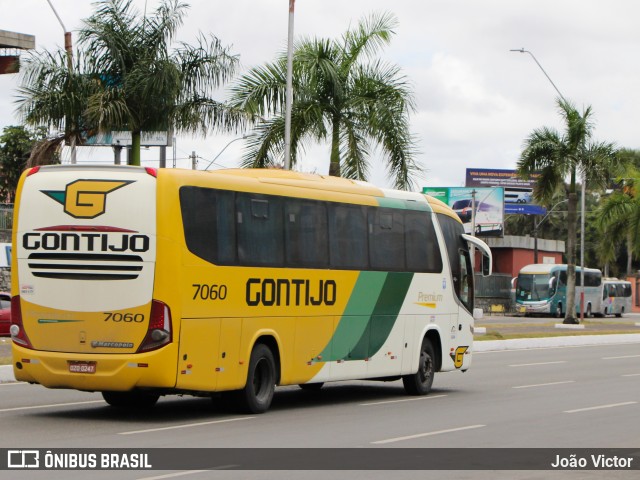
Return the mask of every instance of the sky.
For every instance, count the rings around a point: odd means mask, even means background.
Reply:
[[[380,59],[399,65],[414,90],[416,109],[410,116],[411,131],[417,141],[417,163],[424,171],[414,178],[416,187],[464,186],[466,168],[514,169],[526,137],[536,128],[547,126],[563,130],[557,106],[558,91],[578,108],[593,107],[594,140],[612,142],[620,147],[640,149],[640,134],[636,116],[640,110],[640,34],[637,26],[640,15],[640,3],[632,0],[452,0],[297,0],[295,4],[294,39],[306,37],[338,38],[359,20],[376,12],[392,12],[399,22],[390,45],[380,52]],[[286,49],[289,19],[288,0],[183,0],[191,6],[177,37],[189,43],[200,33],[213,34],[239,55],[243,70],[269,62]],[[63,30],[47,0],[0,0],[0,29],[35,35],[38,49],[54,50],[63,47]],[[205,137],[178,136],[175,149],[176,166],[189,169],[191,151],[199,157],[198,168],[204,168],[217,156],[211,169],[238,166],[244,144],[234,136],[212,132]],[[50,0],[75,43],[82,22],[94,9],[93,2],[84,0]],[[20,80],[17,75],[0,75],[0,128],[21,123],[15,112],[15,90]],[[298,163],[298,169],[327,175],[329,166],[329,145],[321,144],[308,149]],[[370,182],[382,187],[392,187],[379,149],[372,150]],[[79,153],[79,163],[110,162],[113,158],[110,147],[82,147]],[[152,148],[142,154],[143,165],[157,166],[158,149]],[[159,0],[134,0],[140,12],[156,10]],[[172,166],[174,153],[169,148],[167,164]],[[64,151],[62,163],[69,163],[69,153]],[[523,48],[533,55],[509,51]]]

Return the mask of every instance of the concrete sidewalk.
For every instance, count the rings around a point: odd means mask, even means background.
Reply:
[[[640,343],[640,334],[613,334],[609,335],[590,335],[536,338],[482,341],[474,341],[474,352],[484,352],[546,348],[570,347],[579,346],[600,345],[627,344]],[[14,382],[15,378],[13,374],[13,369],[11,365],[0,366],[0,383]]]

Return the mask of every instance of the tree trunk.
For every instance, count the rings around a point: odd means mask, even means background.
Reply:
[[[577,195],[574,190],[568,194],[568,209],[567,221],[568,225],[567,246],[567,283],[565,312],[565,318],[563,323],[568,324],[575,324],[579,322],[576,316],[576,259],[576,247],[577,199]]]
[[[140,166],[141,164],[140,152],[141,150],[141,133],[138,129],[138,131],[132,131],[132,141],[131,154],[132,152],[131,159],[131,165]]]
[[[341,177],[339,143],[339,122],[334,119],[332,130],[332,135],[331,152],[329,172],[329,176]]]

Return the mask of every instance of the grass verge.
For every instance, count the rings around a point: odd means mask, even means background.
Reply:
[[[505,333],[495,330],[487,330],[487,333],[483,335],[474,335],[474,341],[502,340],[511,339],[521,339],[536,338],[553,337],[576,336],[599,335],[626,334],[635,334],[640,333],[640,330],[636,329],[634,330],[613,330],[609,331],[605,330],[591,331],[582,331],[578,330],[566,332],[552,332],[524,333],[515,333],[511,334]]]

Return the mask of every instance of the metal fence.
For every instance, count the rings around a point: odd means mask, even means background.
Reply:
[[[12,229],[13,219],[13,204],[0,204],[0,229],[8,230]]]
[[[475,281],[475,289],[476,307],[482,308],[485,312],[496,313],[503,313],[512,312],[514,308],[514,304],[511,292],[511,283],[512,277],[508,274],[493,274],[484,278],[481,274],[476,274],[474,279]]]

